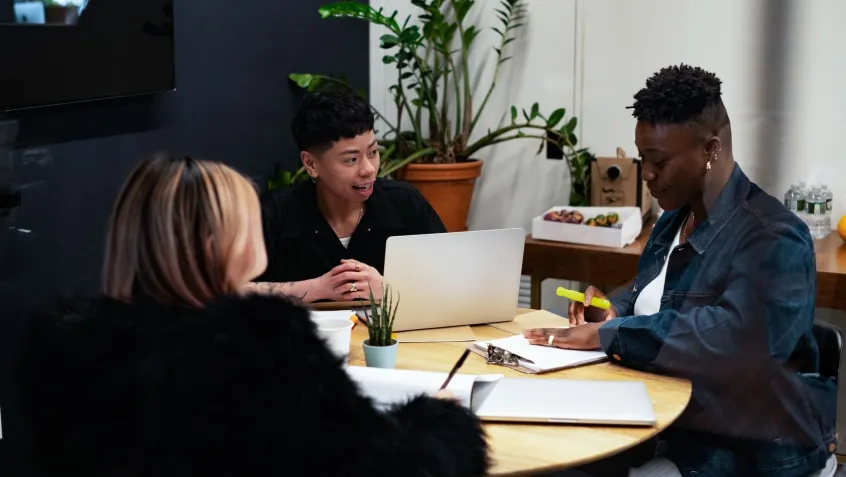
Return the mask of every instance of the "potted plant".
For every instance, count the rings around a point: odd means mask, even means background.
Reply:
[[[419,24],[410,25],[410,17],[402,22],[397,20],[397,12],[388,15],[365,4],[349,1],[335,3],[319,8],[322,18],[353,18],[365,20],[387,29],[381,40],[381,47],[385,52],[383,63],[396,66],[396,83],[388,87],[397,108],[397,117],[391,121],[374,108],[374,114],[388,126],[380,141],[383,146],[380,176],[388,176],[412,182],[434,207],[449,231],[464,230],[475,183],[483,165],[477,156],[484,148],[516,139],[535,139],[541,142],[538,154],[548,142],[562,150],[571,172],[571,205],[589,205],[588,180],[589,162],[593,157],[587,149],[577,149],[576,117],[567,118],[564,107],[543,115],[537,102],[527,110],[511,106],[509,123],[480,133],[479,120],[496,86],[500,71],[510,58],[508,50],[525,18],[526,0],[505,0],[483,4],[496,8],[500,24],[493,29],[498,39],[491,52],[495,57],[495,72],[480,101],[470,86],[476,82],[468,65],[470,48],[482,30],[465,22],[476,0],[411,0],[412,4],[420,9]],[[339,86],[356,92],[356,88],[344,79],[320,74],[294,73],[288,76],[299,86],[311,91]]]
[[[300,167],[295,173],[288,170],[281,169],[279,163],[276,163],[274,167],[274,173],[267,179],[267,190],[271,191],[277,188],[283,188],[288,187],[298,182],[306,180],[309,177],[304,168],[305,167]]]
[[[386,284],[383,288],[382,301],[377,304],[371,289],[370,296],[370,313],[365,306],[365,324],[368,329],[368,339],[363,342],[365,360],[367,367],[388,368],[395,368],[398,343],[394,337],[392,331],[394,321],[399,304],[399,293],[394,302],[390,286]]]

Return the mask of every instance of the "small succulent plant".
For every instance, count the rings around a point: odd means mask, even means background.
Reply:
[[[396,294],[396,300],[394,301],[391,288],[386,283],[383,287],[382,299],[380,303],[376,302],[371,288],[370,291],[370,307],[369,314],[366,306],[364,309],[369,336],[368,344],[371,346],[391,346],[394,342],[392,331],[394,321],[399,304],[399,293]]]

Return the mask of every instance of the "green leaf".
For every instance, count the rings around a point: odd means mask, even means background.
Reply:
[[[469,47],[475,39],[479,32],[479,30],[475,26],[471,26],[464,30],[464,44]]]
[[[400,40],[397,36],[388,34],[380,36],[380,47],[384,49],[388,49],[397,46]]]
[[[522,131],[518,131],[516,135],[516,137],[521,138],[525,137],[525,133]]]
[[[396,62],[396,58],[394,56],[390,55],[384,55],[382,59],[383,64],[390,64]]]
[[[305,74],[291,73],[288,78],[293,81],[301,88],[308,88],[314,79],[314,75],[310,74]]]
[[[474,2],[473,0],[455,0],[453,3],[455,10],[456,17],[459,22],[463,22],[466,16],[469,11],[473,6]]]
[[[511,106],[511,119],[513,124],[516,120],[518,115],[518,111],[516,107],[515,106]]]
[[[557,125],[563,118],[567,111],[563,108],[559,108],[552,112],[547,122],[547,127],[551,128],[555,128]]]
[[[577,125],[577,118],[574,116],[567,122],[564,128],[564,131],[568,134],[572,134],[575,129]]]
[[[322,19],[333,18],[352,18],[366,20],[372,23],[382,25],[397,33],[400,29],[395,19],[396,11],[388,18],[382,13],[382,9],[377,10],[368,5],[352,1],[342,1],[320,7],[318,11]]]
[[[531,119],[529,115],[526,111],[527,110],[523,109],[522,112],[523,115],[527,123],[531,121]]]
[[[533,104],[531,110],[531,118],[533,119],[538,117],[539,111],[539,102],[538,104],[537,102]]]
[[[317,76],[312,79],[307,89],[310,93],[311,92],[318,90],[323,83],[324,81],[322,77]]]

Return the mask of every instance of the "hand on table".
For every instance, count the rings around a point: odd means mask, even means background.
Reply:
[[[584,305],[590,303],[593,297],[608,299],[603,293],[593,286],[589,286],[584,294],[585,296],[584,303],[571,300],[568,309],[568,318],[571,326],[582,325],[586,323],[600,323],[617,317],[616,311],[612,305],[607,311],[593,306]]]
[[[342,260],[340,264],[327,273],[332,299],[336,301],[348,301],[361,299],[366,300],[370,299],[371,288],[374,299],[381,300],[383,279],[381,275],[375,268],[355,260]]]
[[[531,344],[557,347],[563,349],[586,350],[595,350],[600,349],[599,330],[603,323],[588,323],[578,326],[573,326],[569,328],[540,328],[525,330],[523,334]]]

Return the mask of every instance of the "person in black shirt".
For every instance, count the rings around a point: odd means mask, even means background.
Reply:
[[[352,93],[314,92],[306,96],[292,123],[292,133],[301,153],[301,159],[311,179],[266,196],[262,203],[264,233],[269,263],[266,272],[250,286],[260,290],[294,296],[306,302],[369,299],[371,290],[377,299],[381,297],[386,241],[390,236],[444,233],[446,229],[435,211],[417,190],[405,182],[377,178],[380,158],[374,127],[374,116],[366,101]]]

